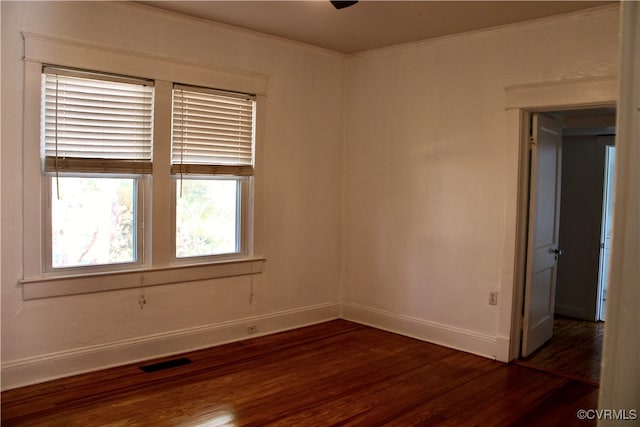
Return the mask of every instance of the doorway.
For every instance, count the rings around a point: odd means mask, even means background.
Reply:
[[[615,123],[615,108],[598,108],[537,113],[531,113],[531,128],[528,226],[521,344],[519,357],[529,365],[537,363],[539,368],[566,366],[563,370],[596,382],[599,374],[603,327],[596,322],[603,319],[605,303],[608,256],[606,236],[610,226],[608,222],[612,182]]]

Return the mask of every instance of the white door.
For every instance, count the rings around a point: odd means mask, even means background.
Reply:
[[[528,242],[522,344],[522,357],[528,356],[552,337],[554,316],[556,275],[557,271],[557,257],[563,253],[558,249],[559,230],[561,159],[562,128],[555,120],[541,114],[533,114],[533,136],[532,140]]]

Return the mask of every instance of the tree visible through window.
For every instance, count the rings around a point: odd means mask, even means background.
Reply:
[[[176,256],[180,258],[207,255],[215,255],[237,253],[239,249],[238,233],[239,213],[237,200],[238,194],[238,184],[237,180],[185,179],[176,185],[183,187],[179,189],[176,207]]]
[[[61,177],[57,180],[51,180],[52,188],[51,216],[52,238],[52,267],[56,268],[136,262],[135,226],[136,222],[136,180],[129,178],[107,178]]]

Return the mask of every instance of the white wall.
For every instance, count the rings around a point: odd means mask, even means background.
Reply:
[[[337,317],[340,266],[340,176],[343,139],[342,106],[345,57],[336,53],[162,12],[138,5],[97,2],[2,2],[2,363],[4,388],[80,371],[188,349],[246,336],[243,319],[257,324],[259,333]],[[225,71],[234,70],[265,75],[268,79],[262,159],[263,182],[257,183],[262,206],[256,221],[260,255],[267,257],[263,274],[257,275],[145,288],[147,303],[142,310],[138,307],[138,289],[27,301],[22,301],[18,281],[22,278],[23,254],[22,170],[23,48],[22,31],[36,33],[199,64]],[[38,253],[26,253],[23,257],[40,257]],[[251,285],[255,294],[250,302]]]
[[[615,76],[618,71],[618,8],[563,17],[363,53],[352,58],[349,69],[344,220],[344,308],[346,317],[489,356],[506,359],[510,321],[499,323],[501,306],[512,306],[513,266],[505,262],[513,257],[515,241],[505,234],[516,234],[506,228],[512,221],[508,213],[517,211],[512,191],[518,178],[517,140],[509,140],[505,95],[506,86],[588,77]],[[502,291],[498,307],[488,305],[489,291]]]
[[[339,291],[344,297],[343,316],[488,356],[497,354],[498,340],[508,341],[509,327],[499,322],[499,309],[512,304],[508,296],[496,307],[487,305],[489,291],[513,288],[513,265],[506,265],[514,250],[511,212],[516,212],[513,180],[517,179],[516,141],[509,140],[504,86],[592,76],[616,76],[618,9],[542,21],[364,53],[349,59],[334,53],[127,4],[2,2],[2,371],[4,388],[79,371],[243,337],[245,319],[251,319],[264,332],[337,316]],[[253,278],[254,300],[250,303],[251,278],[243,277],[146,288],[146,308],[139,310],[137,289],[22,302],[18,281],[22,276],[22,92],[22,30],[205,64],[218,69],[259,73],[269,77],[263,165],[262,212],[256,220],[260,228],[262,254],[268,259],[262,274]]]

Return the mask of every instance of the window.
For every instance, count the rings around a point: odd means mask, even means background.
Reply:
[[[260,212],[263,200],[254,158],[261,153],[255,139],[264,120],[260,117],[268,86],[266,76],[239,71],[229,72],[197,64],[83,44],[75,41],[25,33],[24,38],[23,209],[25,214],[22,245],[25,255],[21,283],[25,300],[257,274],[262,272],[264,257],[253,254],[261,249],[261,241],[254,241],[253,211]],[[211,94],[219,106],[197,105]],[[174,95],[188,101],[181,112],[178,98],[174,106]],[[176,82],[197,82],[197,86],[178,85]],[[48,65],[59,63],[66,67]]]
[[[47,203],[46,225],[45,266],[48,271],[68,268],[120,264],[141,264],[142,220],[142,192],[146,175],[152,173],[152,124],[153,82],[130,78],[49,67],[44,67],[42,78],[41,150],[42,166],[48,183],[45,187]]]
[[[255,97],[249,95],[174,84],[173,94],[172,131],[172,172],[175,184],[175,258],[182,258],[215,256],[247,253],[246,241],[247,221],[242,220],[246,214],[253,171],[255,126]]]
[[[255,97],[247,94],[174,84],[171,91],[171,102],[155,106],[171,112],[171,150],[156,150],[152,135],[154,110],[154,82],[127,77],[45,66],[42,75],[41,154],[42,166],[47,182],[45,193],[47,204],[45,258],[46,271],[77,268],[107,270],[144,265],[145,242],[151,241],[143,234],[154,232],[145,228],[145,192],[152,194],[151,185],[172,189],[172,206],[159,206],[150,201],[150,208],[171,210],[173,261],[198,262],[249,254],[250,214],[254,158],[255,120]],[[162,182],[162,174],[153,175],[153,153],[170,153],[170,181]]]

